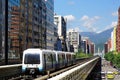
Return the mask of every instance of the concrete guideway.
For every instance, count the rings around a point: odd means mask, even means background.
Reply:
[[[87,77],[93,68],[96,64],[98,59],[98,58],[99,57],[95,58],[81,65],[79,65],[79,66],[67,71],[60,74],[56,76],[49,79],[47,80],[86,80]]]
[[[6,78],[14,75],[21,74],[22,71],[21,70],[22,64],[17,64],[15,65],[10,65],[0,66],[0,80],[8,79]]]

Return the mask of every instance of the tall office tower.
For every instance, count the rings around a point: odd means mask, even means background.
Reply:
[[[19,50],[20,52],[19,47],[20,47],[19,42],[19,29],[20,25],[19,27],[20,17],[19,18],[20,11],[19,7],[20,5],[19,0],[0,0],[0,36],[1,34],[0,39],[0,58],[4,58],[6,60],[6,64],[7,64],[7,60],[12,58],[13,59],[17,59],[15,58],[19,59],[20,57]]]
[[[4,46],[5,40],[5,13],[4,15],[5,11],[5,0],[0,0],[0,36],[1,34],[0,39],[0,61],[2,57],[3,58],[4,58],[5,52],[4,48],[5,50],[5,44]]]
[[[20,24],[19,26],[20,22],[20,4],[19,0],[8,0],[8,57],[12,58],[16,57],[19,58],[20,54],[19,53],[20,49],[19,46],[20,48],[19,36]]]
[[[57,36],[54,36],[55,29],[56,30],[57,30],[57,26],[55,26],[54,21],[54,0],[45,0],[47,10],[46,11],[46,48],[52,50],[54,50],[54,45],[57,39]]]
[[[116,30],[116,48],[117,52],[120,52],[120,8],[119,6],[118,13],[118,24]]]
[[[65,18],[62,16],[58,15],[54,15],[54,24],[57,25],[58,29],[58,36],[61,41],[62,47],[62,51],[66,51],[67,50],[66,43],[66,23],[67,25]]]
[[[46,7],[45,0],[21,0],[20,5],[21,3],[20,7],[21,11],[20,10],[21,14],[20,16],[21,18],[21,22],[20,27],[21,25],[20,32],[21,32],[20,36],[21,42],[21,46],[23,46],[21,50],[23,51],[24,49],[31,48],[40,48],[45,49],[46,47]]]

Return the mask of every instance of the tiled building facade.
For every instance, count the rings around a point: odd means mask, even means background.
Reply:
[[[20,24],[19,26],[20,22],[20,16],[19,18],[20,12],[18,11],[20,11],[19,7],[15,6],[12,6],[11,9],[10,13],[11,11],[11,21],[9,25],[12,25],[10,26],[9,27],[9,34],[8,32],[9,39],[9,43],[8,41],[9,45],[9,53],[11,58],[14,54],[15,57],[19,57],[20,56],[19,53],[20,49],[18,48],[20,47],[19,36]]]
[[[5,43],[9,44],[8,45],[8,59],[10,58],[15,59],[17,58],[22,59],[22,55],[23,51],[24,50],[28,48],[35,48],[48,49],[52,49],[56,48],[54,47],[57,37],[57,28],[54,24],[54,1],[52,0],[0,0],[0,35],[0,59],[3,58],[1,59],[5,58],[6,54],[5,53]],[[8,20],[8,29],[5,25],[6,20]],[[5,39],[6,33],[4,32],[8,32],[8,39]],[[5,10],[9,12],[6,14]],[[8,42],[6,41],[4,40],[8,40]],[[8,18],[5,17],[8,16]],[[7,28],[8,30],[5,29]],[[8,4],[6,4],[7,2]],[[7,7],[5,6],[7,5]]]
[[[45,1],[43,0],[21,0],[21,6],[20,4],[21,13],[20,18],[21,16],[21,22],[20,27],[21,25],[21,30],[20,30],[21,32],[20,37],[22,42],[21,43],[21,44],[23,47],[22,51],[23,50],[27,48],[41,48],[45,49],[46,47],[46,8]]]
[[[117,52],[120,52],[120,8],[119,6],[118,13],[118,23],[116,31],[116,48]]]

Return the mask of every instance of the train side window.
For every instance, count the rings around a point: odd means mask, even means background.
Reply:
[[[66,59],[68,63],[68,55],[66,53]]]
[[[60,62],[60,55],[58,53],[58,62]]]
[[[72,57],[70,53],[70,60],[72,60]]]
[[[62,57],[64,61],[65,59],[65,54],[62,54]]]
[[[57,62],[56,61],[56,58],[55,54],[52,54],[53,59],[53,63]]]
[[[67,61],[69,61],[69,55],[67,55]]]
[[[61,62],[62,62],[62,55],[60,54],[58,54],[58,61]]]
[[[51,63],[52,61],[52,59],[51,54],[45,54],[46,56],[45,57],[46,63]]]
[[[69,53],[67,56],[68,62],[71,60],[71,55]]]

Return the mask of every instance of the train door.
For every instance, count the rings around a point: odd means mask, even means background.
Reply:
[[[62,65],[65,66],[65,54],[62,53]]]
[[[56,66],[56,55],[54,54],[52,54],[52,63],[54,69]]]
[[[45,53],[45,62],[46,68],[45,66],[46,70],[48,70],[52,68],[52,59],[51,54],[47,53]]]
[[[46,55],[44,53],[43,57],[44,55],[44,61],[43,59],[44,63],[43,61],[44,66],[44,70],[46,70]]]

